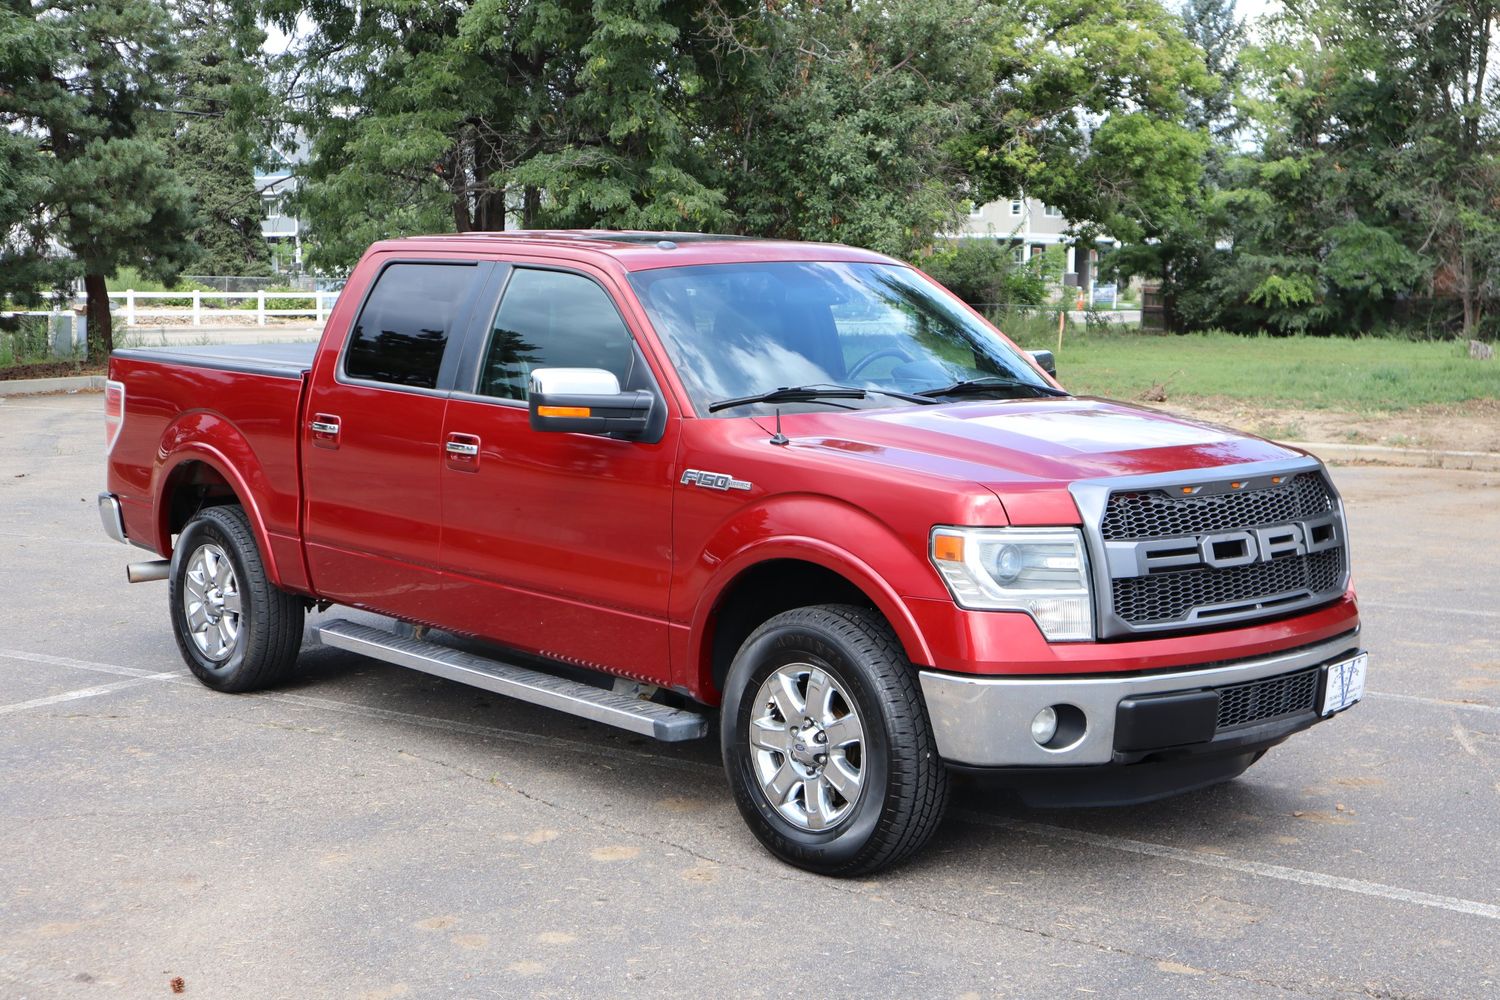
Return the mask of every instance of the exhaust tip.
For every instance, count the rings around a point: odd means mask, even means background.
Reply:
[[[128,564],[126,568],[127,581],[133,584],[145,582],[162,581],[168,578],[171,564],[169,560],[157,560],[144,562]]]

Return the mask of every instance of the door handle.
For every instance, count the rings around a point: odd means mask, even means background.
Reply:
[[[337,449],[339,436],[341,428],[341,419],[336,415],[321,413],[315,413],[309,422],[308,427],[312,434],[312,443],[317,447],[329,449]]]
[[[446,467],[454,471],[467,472],[476,472],[480,461],[481,447],[481,440],[477,435],[458,433],[448,433],[444,445]]]

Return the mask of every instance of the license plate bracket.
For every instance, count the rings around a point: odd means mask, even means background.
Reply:
[[[1355,656],[1329,664],[1324,667],[1323,695],[1319,713],[1321,717],[1327,717],[1349,708],[1363,698],[1369,654],[1362,652]]]

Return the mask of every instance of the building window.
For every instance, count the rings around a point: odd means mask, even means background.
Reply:
[[[1043,213],[1045,217],[1050,218],[1059,219],[1063,217],[1063,213],[1061,209],[1048,205],[1044,205]]]
[[[982,217],[983,211],[983,206],[975,202],[971,202],[969,208],[968,214],[970,218],[977,219]]]
[[[1012,217],[1018,217],[1022,215],[1023,211],[1023,201],[1020,199],[1013,199],[1010,204],[1010,213]]]

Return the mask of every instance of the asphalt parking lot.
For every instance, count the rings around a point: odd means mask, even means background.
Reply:
[[[713,740],[666,746],[308,642],[297,677],[277,692],[227,697],[198,686],[180,660],[167,625],[164,584],[126,585],[122,566],[145,555],[104,538],[93,502],[103,477],[100,396],[0,399],[0,997],[171,997],[174,977],[196,998],[588,996],[853,997],[1271,996],[1500,997],[1500,474],[1345,467],[1334,471],[1348,505],[1372,671],[1364,704],[1278,748],[1234,783],[1147,806],[1095,811],[1027,811],[976,788],[960,788],[949,820],[925,855],[877,878],[834,882],[781,866],[758,848],[730,802]]]

